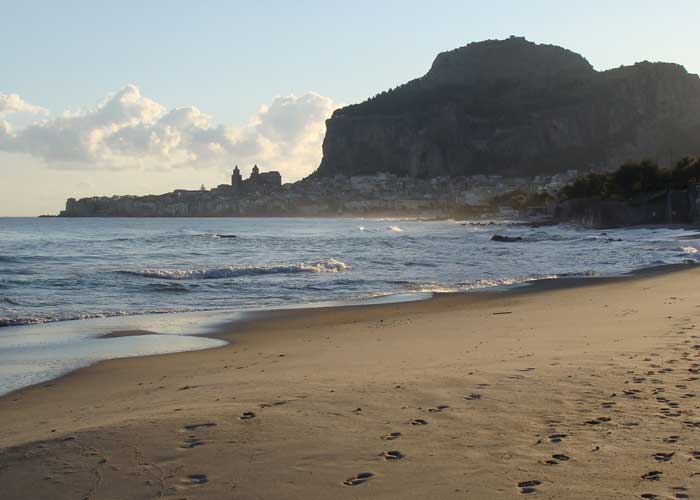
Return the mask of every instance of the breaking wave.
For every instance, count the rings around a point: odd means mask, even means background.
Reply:
[[[146,269],[139,271],[122,271],[126,273],[151,278],[182,280],[209,279],[218,279],[248,276],[274,274],[310,273],[334,273],[346,271],[349,267],[346,263],[335,259],[327,259],[315,262],[291,264],[244,266],[229,266],[206,269],[187,269],[183,270],[173,269]]]

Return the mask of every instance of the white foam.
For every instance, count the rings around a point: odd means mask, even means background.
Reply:
[[[681,249],[684,253],[691,254],[696,254],[700,251],[697,248],[689,246],[684,246],[686,247],[682,247]]]
[[[539,276],[516,278],[488,279],[483,279],[472,281],[452,284],[438,283],[431,283],[413,284],[409,286],[410,291],[414,293],[447,293],[462,292],[497,287],[518,285],[540,280],[553,279],[562,277],[558,275],[546,275]]]
[[[87,313],[32,316],[13,318],[0,316],[0,327],[28,325],[37,325],[49,323],[69,321],[113,318],[133,316],[178,313],[215,310],[212,308],[206,307],[194,309],[181,307],[179,308],[160,308],[128,311],[126,310],[119,310],[99,311]]]
[[[183,280],[202,279],[217,279],[268,274],[315,273],[333,273],[346,271],[350,266],[339,260],[331,258],[315,262],[290,264],[246,266],[234,265],[216,268],[204,269],[146,269],[136,272],[127,271],[127,273],[140,275],[146,277],[153,278]]]
[[[396,232],[403,232],[403,228],[402,230],[399,226],[395,226],[390,226],[387,228],[391,231]]]

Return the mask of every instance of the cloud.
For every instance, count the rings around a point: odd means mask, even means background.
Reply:
[[[53,168],[172,168],[183,167],[206,168],[257,163],[263,168],[281,170],[286,179],[296,179],[308,174],[319,165],[326,120],[337,106],[331,99],[311,92],[299,97],[293,96],[277,97],[268,105],[264,105],[244,126],[234,127],[214,123],[214,119],[194,106],[170,109],[142,95],[135,85],[129,84],[88,110],[39,121],[19,130],[14,130],[5,122],[0,122],[0,150],[24,153],[41,159]]]
[[[0,150],[2,150],[4,145],[9,146],[13,139],[12,128],[10,124],[4,120],[0,120]]]
[[[29,103],[25,101],[17,94],[6,94],[0,93],[0,116],[11,113],[48,114],[47,110],[41,107]]]
[[[321,158],[321,147],[326,130],[325,121],[338,106],[330,98],[314,93],[308,93],[300,97],[278,97],[268,106],[263,106],[254,118],[254,136],[264,159],[283,165],[284,170],[292,173],[295,178],[307,175],[318,166]],[[304,168],[308,164],[313,164],[313,169]]]

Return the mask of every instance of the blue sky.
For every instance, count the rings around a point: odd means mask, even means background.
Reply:
[[[96,103],[107,92],[132,82],[167,106],[195,105],[225,122],[240,122],[275,95],[300,94],[312,90],[341,102],[354,102],[426,72],[437,53],[481,39],[523,35],[534,41],[561,45],[583,54],[597,68],[607,68],[642,60],[667,60],[684,64],[691,72],[700,72],[698,25],[700,21],[700,2],[588,1],[577,7],[562,1],[432,1],[364,1],[342,2],[315,1],[199,2],[179,1],[162,2],[26,1],[0,2],[3,18],[0,44],[5,47],[0,88],[55,111]]]
[[[338,105],[356,102],[425,73],[438,52],[455,48],[474,41],[520,34],[535,42],[560,45],[582,54],[599,70],[643,60],[678,62],[694,73],[700,73],[700,34],[700,1],[679,0],[671,3],[632,1],[607,2],[591,0],[573,8],[568,1],[367,1],[227,2],[157,1],[147,2],[27,1],[21,2],[0,0],[2,61],[0,94],[16,94],[29,104],[47,109],[49,114],[18,112],[0,114],[15,133],[36,120],[52,120],[67,111],[89,113],[116,94],[138,107],[139,119],[152,120],[174,109],[192,107],[188,120],[196,120],[209,134],[220,133],[241,146],[234,150],[245,166],[258,157],[271,168],[280,168],[290,181],[312,170],[320,155],[323,119]],[[183,160],[179,169],[164,175],[160,164],[131,157],[128,170],[122,156],[99,162],[97,152],[57,163],[47,152],[26,150],[0,154],[0,215],[59,210],[67,194],[82,196],[97,194],[144,193],[223,182],[227,174],[220,164],[198,155],[201,166]],[[16,185],[37,177],[54,179],[39,204],[16,198]],[[208,123],[201,122],[199,112],[210,116]]]

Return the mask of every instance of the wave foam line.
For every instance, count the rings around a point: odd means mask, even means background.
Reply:
[[[216,310],[216,308],[204,308],[200,309],[186,308],[169,308],[165,309],[156,309],[133,311],[124,311],[126,310],[83,313],[51,316],[4,317],[0,315],[0,327],[31,325],[80,320],[109,318],[127,316],[134,316],[150,314],[165,314],[194,312],[212,310]]]
[[[579,273],[566,273],[525,277],[520,277],[493,279],[481,279],[473,281],[463,282],[451,284],[445,283],[418,283],[412,284],[407,287],[409,292],[450,293],[477,290],[488,288],[504,287],[529,283],[535,281],[574,277],[589,277],[597,275],[592,272],[581,272]]]
[[[349,267],[346,263],[335,259],[328,259],[315,262],[291,264],[244,266],[235,265],[208,269],[186,269],[182,270],[172,269],[146,269],[139,271],[124,271],[124,273],[137,275],[150,278],[181,280],[210,279],[215,279],[272,274],[313,273],[333,273],[346,271]]]

